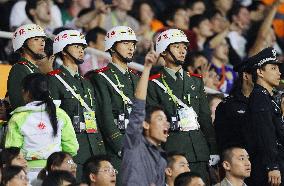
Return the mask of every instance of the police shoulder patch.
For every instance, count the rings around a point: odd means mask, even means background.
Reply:
[[[104,67],[100,69],[95,70],[96,73],[104,72],[110,69],[107,65],[106,67]]]
[[[155,74],[149,77],[149,81],[150,80],[156,79],[161,77],[161,74],[159,73],[157,74]]]
[[[203,78],[201,74],[190,73],[188,72],[186,73],[190,76],[198,77],[199,78]]]
[[[48,73],[47,74],[51,76],[55,76],[55,75],[60,73],[63,72],[59,69],[55,69],[57,70],[54,70]]]

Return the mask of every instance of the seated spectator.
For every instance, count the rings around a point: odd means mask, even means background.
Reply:
[[[12,31],[16,28],[22,25],[29,19],[25,11],[26,1],[27,0],[23,0],[15,3],[11,11],[10,18],[10,27]],[[55,23],[56,27],[62,26],[61,14],[60,10],[57,5],[53,4],[52,0],[51,2],[50,0],[49,3],[51,8],[50,11],[52,22]]]
[[[213,33],[212,26],[208,18],[204,15],[195,15],[190,18],[190,29],[195,33],[197,37],[197,43],[199,52],[200,51],[204,49],[204,45],[206,41],[209,37],[213,36]]]
[[[233,84],[235,80],[237,77],[237,75],[235,71],[233,71],[233,68],[230,64],[229,66],[229,62],[228,51],[229,53],[228,45],[225,39],[213,50],[211,61],[212,67],[214,67],[217,73],[220,77],[220,84],[219,82],[218,88],[221,92],[225,93],[229,93],[233,86]]]
[[[3,186],[28,186],[29,184],[28,180],[29,180],[25,171],[23,167],[19,166],[9,166],[3,169],[2,178],[1,182]]]
[[[54,152],[47,158],[46,165],[40,172],[38,175],[38,178],[42,180],[44,180],[48,174],[49,175],[52,172],[56,170],[62,170],[70,172],[75,178],[76,176],[76,169],[77,165],[76,164],[73,160],[71,155],[69,153],[63,152]]]
[[[54,29],[63,25],[61,25],[56,24],[56,22],[52,19],[51,12],[51,6],[50,1],[46,0],[27,0],[26,6],[25,7],[26,15],[28,16],[28,20],[24,21],[23,25],[24,24],[34,23],[40,26],[44,29],[47,34],[47,35],[51,35]]]
[[[87,182],[89,186],[115,186],[116,182],[116,178],[117,170],[113,168],[112,164],[110,162],[110,158],[105,155],[97,155],[88,159],[84,165],[83,169],[83,173],[85,181]]]
[[[223,94],[208,94],[207,96],[210,109],[211,113],[212,123],[214,122],[215,118],[215,113],[216,109],[220,102],[221,104],[222,100],[223,102],[224,96]]]
[[[174,186],[174,181],[178,175],[185,172],[189,172],[190,170],[188,161],[186,159],[185,154],[176,152],[171,152],[167,154],[167,167],[165,170],[166,178],[166,182],[167,186]]]
[[[174,7],[169,7],[168,9],[164,11],[164,17],[163,19],[166,25],[171,28],[176,28],[182,30],[186,34],[187,38],[190,42],[190,44],[188,47],[188,51],[197,50],[198,50],[196,34],[191,30],[189,28],[189,18],[187,15],[187,13],[184,7],[178,6],[172,6]]]
[[[149,107],[145,110],[146,99],[149,75],[153,64],[157,63],[158,56],[152,48],[145,58],[144,69],[141,77],[138,83],[135,93],[135,98],[130,116],[129,123],[126,129],[123,144],[123,158],[121,166],[122,176],[122,186],[145,185],[163,185],[165,182],[165,176],[166,160],[162,157],[160,146],[162,142],[166,142],[168,135],[169,123],[163,110],[159,107]]]
[[[192,172],[185,172],[183,173],[178,176],[177,177],[174,182],[174,186],[205,186],[205,184],[200,175],[196,173]]]
[[[17,147],[11,147],[9,148],[4,148],[1,153],[1,163],[2,167],[15,166],[19,166],[23,167],[26,172],[28,167],[27,161],[24,157],[23,153],[20,151],[21,149]]]
[[[245,178],[249,177],[250,175],[251,169],[251,165],[247,151],[243,148],[239,146],[233,146],[226,148],[222,153],[222,165],[225,171],[225,177],[221,182],[221,183],[214,185],[217,186],[229,186],[227,185],[236,186],[247,186],[244,182]]]
[[[93,55],[86,52],[85,56],[84,57],[84,63],[79,65],[80,74],[84,75],[89,71],[103,68],[104,67],[110,62],[108,59],[103,56],[97,55]],[[96,49],[104,52],[105,46],[105,41],[104,43],[106,32],[105,30],[99,27],[96,27],[91,30],[87,32],[86,39],[86,41],[88,45],[88,47]]]
[[[69,172],[68,171],[56,170],[58,171],[54,171],[47,176],[44,180],[42,184],[42,186],[66,186],[74,184],[76,184],[76,180],[74,176]]]
[[[28,161],[29,168],[33,168],[34,175],[32,175],[30,170],[30,180],[33,180],[41,169],[45,166],[47,158],[54,152],[62,150],[69,153],[74,156],[76,155],[79,147],[71,121],[68,115],[61,109],[56,107],[49,94],[49,90],[47,78],[46,76],[38,73],[34,73],[25,77],[22,83],[23,91],[23,95],[26,105],[18,108],[12,112],[12,117],[8,124],[8,130],[5,143],[5,147],[19,147]]]

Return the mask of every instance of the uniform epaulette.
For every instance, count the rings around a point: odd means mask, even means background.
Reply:
[[[149,81],[150,80],[156,79],[161,77],[161,74],[159,73],[157,74],[155,74],[149,77]]]
[[[189,73],[190,72],[186,73],[190,76],[198,77],[199,78],[203,78],[201,74]]]
[[[54,70],[46,74],[53,76],[62,72],[60,69],[55,69],[57,70]]]
[[[104,72],[110,69],[107,65],[106,67],[104,67],[100,69],[95,70],[96,73]]]
[[[27,65],[29,63],[25,61],[21,61],[23,62],[18,62],[18,64],[25,65]]]

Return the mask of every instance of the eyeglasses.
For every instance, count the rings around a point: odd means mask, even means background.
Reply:
[[[77,166],[77,164],[71,159],[67,160],[66,162],[71,168],[74,167],[76,168]]]
[[[21,180],[28,181],[29,180],[27,176],[25,175],[16,175],[15,178],[17,178]]]
[[[102,169],[97,172],[113,173],[118,174],[118,171],[116,169],[112,168],[102,168]]]

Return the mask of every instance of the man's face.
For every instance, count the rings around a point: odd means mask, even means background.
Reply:
[[[207,38],[213,35],[212,25],[211,24],[209,20],[207,19],[204,20],[199,24],[198,29],[200,35]]]
[[[94,182],[96,186],[115,186],[116,180],[116,176],[117,172],[113,167],[110,162],[106,161],[101,161],[100,163],[100,167],[97,174],[96,174],[95,178],[96,179],[91,181]]]
[[[233,149],[231,153],[232,153],[231,162],[225,161],[228,163],[228,167],[225,167],[226,173],[227,173],[236,178],[244,179],[245,178],[249,177],[251,172],[251,164],[249,160],[249,156],[246,150],[244,149],[238,148],[234,148],[236,149]]]
[[[123,57],[128,58],[133,58],[136,46],[136,44],[134,42],[130,41],[125,41],[121,42],[118,42],[115,47],[117,52],[119,52]]]
[[[205,4],[203,2],[199,1],[200,2],[197,2],[193,5],[192,10],[192,17],[194,15],[198,15],[203,14],[206,9]]]
[[[71,55],[77,59],[82,60],[84,59],[84,46],[76,44],[68,46],[67,50]]]
[[[39,54],[45,55],[44,49],[45,45],[45,39],[42,37],[33,37],[35,38],[31,38],[26,41],[28,46],[34,53]]]
[[[158,145],[162,142],[166,142],[168,135],[169,125],[169,121],[168,123],[167,118],[164,112],[160,110],[156,110],[158,111],[154,111],[151,116],[150,123],[145,124],[149,127],[148,128],[149,132],[147,137],[148,137],[156,144],[154,145]]]
[[[211,19],[210,21],[212,26],[212,30],[216,33],[219,33],[223,31],[223,30],[226,26],[226,22],[225,18],[218,13],[216,13]]]
[[[51,11],[50,4],[49,0],[42,0],[38,1],[35,11],[35,15],[37,18],[38,19],[43,22],[48,23],[51,21]]]
[[[224,40],[215,48],[214,52],[213,56],[214,54],[214,58],[215,57],[224,63],[227,63],[229,59],[229,48],[227,43],[226,40]]]
[[[180,174],[185,172],[189,172],[190,171],[189,164],[185,157],[180,155],[176,155],[175,157],[174,155],[174,161],[171,166],[166,169],[170,169],[167,173],[166,171],[167,176],[170,176],[172,180],[176,180],[174,179]]]
[[[185,60],[186,55],[187,51],[187,45],[184,43],[174,43],[169,45],[169,49],[173,55],[174,55],[176,59],[184,62]],[[165,61],[169,61],[174,62],[174,60],[171,56],[167,50],[166,52],[166,57],[164,58],[168,59]]]
[[[189,18],[185,9],[178,9],[175,14],[173,20],[173,27],[178,28],[176,29],[186,30],[188,29],[189,23]]]
[[[265,82],[270,86],[273,87],[278,87],[281,79],[280,77],[281,73],[280,73],[278,65],[274,64],[268,64],[264,66],[264,70],[260,69],[256,70],[261,73],[258,73],[258,75],[262,77]]]
[[[239,13],[236,17],[236,21],[240,28],[242,28],[242,30],[246,30],[249,29],[250,23],[250,14],[247,8],[243,7],[242,7],[239,12]]]

